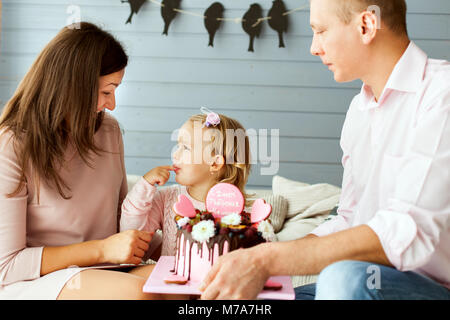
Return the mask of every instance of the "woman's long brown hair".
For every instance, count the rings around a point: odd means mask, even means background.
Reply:
[[[31,167],[36,183],[38,198],[40,179],[56,187],[60,195],[65,199],[72,198],[65,193],[71,189],[58,173],[64,164],[64,156],[70,141],[84,162],[89,165],[89,151],[99,154],[103,150],[94,144],[94,135],[103,122],[103,112],[97,113],[99,77],[123,70],[128,62],[128,58],[121,44],[109,33],[90,23],[83,22],[63,28],[47,45],[39,55],[21,82],[10,100],[6,103],[0,118],[0,130],[7,129],[13,133],[15,150],[22,173],[21,180],[16,189],[7,196],[12,197],[16,195],[25,187],[27,169]]]

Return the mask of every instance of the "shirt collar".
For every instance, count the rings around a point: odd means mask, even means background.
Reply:
[[[416,92],[419,88],[424,78],[425,68],[427,63],[428,57],[415,43],[411,41],[408,47],[394,68],[391,74],[380,98],[378,102],[375,101],[371,87],[365,84],[362,85],[361,94],[364,100],[364,103],[360,105],[360,109],[364,110],[379,107],[384,99],[386,94],[391,90],[412,93]]]

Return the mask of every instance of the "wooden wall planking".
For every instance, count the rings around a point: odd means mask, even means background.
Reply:
[[[312,33],[309,26],[309,13],[308,9],[290,14],[290,31],[285,37],[286,49],[278,49],[276,33],[264,24],[262,37],[255,41],[255,53],[247,52],[248,38],[239,24],[225,22],[216,36],[214,48],[207,48],[207,36],[202,20],[197,17],[179,14],[171,26],[168,38],[161,35],[163,25],[158,6],[149,2],[134,16],[132,25],[124,25],[129,13],[129,5],[118,0],[78,0],[82,20],[94,22],[111,32],[124,44],[130,56],[130,62],[122,85],[117,92],[117,107],[113,114],[124,128],[127,173],[142,174],[154,166],[170,162],[170,153],[174,144],[170,139],[171,135],[191,114],[197,113],[202,105],[236,118],[248,129],[280,129],[280,161],[278,174],[309,183],[327,182],[340,186],[342,175],[339,141],[340,133],[347,109],[353,96],[359,92],[360,82],[337,84],[318,58],[309,54]],[[0,47],[0,107],[7,101],[39,52],[67,21],[67,9],[72,0],[6,0],[3,6],[3,24]],[[408,25],[411,38],[432,57],[450,60],[450,0],[408,0]],[[221,0],[226,9],[225,17],[241,17],[254,0]],[[271,187],[271,176],[260,175],[262,164],[256,164],[249,182],[250,186]],[[201,13],[214,1],[208,0],[182,0],[182,9]],[[285,0],[289,10],[303,5],[308,1]],[[271,6],[271,1],[261,1],[265,14]]]

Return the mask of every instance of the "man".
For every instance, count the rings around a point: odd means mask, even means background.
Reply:
[[[404,0],[311,0],[310,20],[314,35],[310,53],[320,57],[333,73],[337,83],[361,79],[364,84],[360,94],[354,98],[348,111],[341,138],[344,172],[341,198],[337,216],[321,225],[304,238],[295,241],[268,243],[248,249],[234,251],[222,257],[207,276],[202,287],[202,299],[251,299],[257,296],[269,276],[284,275],[320,274],[316,284],[296,289],[296,298],[304,299],[450,299],[450,66],[449,62],[430,59],[408,38],[406,24],[406,4]]]

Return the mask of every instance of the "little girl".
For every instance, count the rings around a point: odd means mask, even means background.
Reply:
[[[174,218],[173,206],[181,193],[190,199],[196,209],[205,210],[205,200],[209,189],[218,183],[223,182],[233,184],[241,190],[247,205],[249,204],[248,197],[244,190],[250,171],[250,150],[249,141],[244,129],[239,122],[223,115],[219,115],[208,110],[208,114],[201,114],[190,117],[179,130],[177,148],[172,158],[174,165],[156,167],[145,174],[136,184],[123,202],[120,224],[120,230],[136,229],[152,232],[161,229],[163,234],[161,248],[161,239],[155,236],[152,241],[145,257],[155,259],[159,258],[159,249],[162,249],[160,255],[175,255],[176,249],[176,236],[177,228]],[[175,172],[177,185],[161,189],[157,189],[157,185],[162,186],[168,181],[171,171]]]

